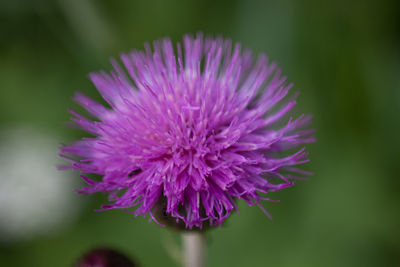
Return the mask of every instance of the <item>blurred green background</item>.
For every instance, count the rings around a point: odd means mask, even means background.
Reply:
[[[317,143],[308,146],[311,161],[306,168],[315,174],[308,182],[298,182],[294,187],[270,195],[275,199],[280,199],[281,203],[264,203],[274,218],[271,222],[258,208],[249,208],[241,204],[240,214],[236,214],[221,228],[209,233],[209,266],[397,266],[400,253],[399,175],[400,83],[400,1],[330,1],[308,0],[254,1],[242,0],[220,1],[164,1],[26,0],[24,1],[0,1],[0,155],[0,186],[7,188],[0,197],[0,232],[0,266],[70,266],[83,252],[96,246],[107,245],[123,251],[138,261],[141,266],[177,266],[167,250],[179,249],[179,235],[141,218],[135,218],[121,211],[93,212],[105,199],[104,195],[81,196],[72,192],[82,184],[77,173],[64,173],[61,179],[54,166],[58,146],[84,136],[84,132],[68,128],[68,107],[79,109],[71,100],[73,93],[79,90],[99,100],[97,92],[86,76],[89,72],[110,69],[109,59],[134,48],[141,49],[144,42],[168,36],[178,42],[185,33],[223,34],[257,53],[264,52],[273,60],[278,62],[283,71],[301,92],[298,110],[314,114],[314,126],[317,130]],[[42,155],[48,140],[49,162],[35,163]],[[53,178],[69,183],[62,186],[45,182]],[[49,224],[48,220],[57,215],[58,223]],[[13,150],[13,143],[20,144],[20,153]],[[23,190],[12,188],[14,179]],[[24,161],[20,158],[30,153],[35,155]],[[36,222],[38,226],[28,228],[24,224]],[[16,226],[12,234],[6,224]],[[60,192],[44,198],[57,188]],[[45,200],[42,204],[38,199],[41,195]]]

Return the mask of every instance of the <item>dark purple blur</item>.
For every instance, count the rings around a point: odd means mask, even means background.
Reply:
[[[88,252],[77,262],[76,267],[132,267],[137,266],[126,256],[115,250],[107,248],[97,248]]]

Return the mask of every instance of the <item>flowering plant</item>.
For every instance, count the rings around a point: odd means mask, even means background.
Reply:
[[[275,63],[269,63],[266,56],[261,54],[255,62],[250,51],[242,51],[239,44],[232,45],[231,40],[204,38],[201,34],[196,37],[184,36],[183,47],[178,43],[175,54],[172,42],[168,39],[154,42],[153,49],[147,43],[144,51],[136,51],[120,56],[125,69],[112,59],[114,69],[108,74],[104,72],[91,74],[90,78],[108,105],[108,108],[79,93],[74,98],[96,119],[90,120],[71,110],[76,124],[94,136],[61,148],[61,154],[72,162],[70,168],[81,171],[81,177],[89,184],[78,192],[91,194],[97,192],[109,193],[110,204],[102,205],[103,210],[119,208],[124,209],[136,215],[148,215],[155,220],[154,211],[158,203],[163,203],[163,213],[183,223],[186,228],[201,228],[203,224],[220,225],[236,208],[236,200],[242,199],[250,205],[258,205],[268,214],[261,205],[261,200],[270,200],[265,194],[291,186],[296,179],[309,173],[295,167],[308,161],[303,145],[314,141],[313,130],[306,129],[311,117],[302,115],[294,119],[285,117],[296,104],[296,94],[285,100],[292,85],[286,83]],[[99,181],[87,177],[88,173],[103,176]]]

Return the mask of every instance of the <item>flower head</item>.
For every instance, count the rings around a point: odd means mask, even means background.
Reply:
[[[78,261],[74,266],[77,267],[111,267],[115,266],[122,267],[132,267],[136,266],[134,262],[125,255],[118,251],[114,249],[108,248],[103,248],[99,247],[101,248],[96,248],[89,251],[84,254]]]
[[[152,213],[157,203],[164,202],[164,213],[178,221],[183,221],[187,228],[202,227],[203,222],[212,225],[220,225],[236,208],[236,200],[242,199],[250,205],[260,205],[261,200],[269,200],[265,194],[291,186],[296,178],[309,174],[293,166],[307,162],[307,154],[301,146],[314,140],[312,130],[305,129],[311,117],[302,115],[294,119],[287,117],[288,112],[296,105],[295,96],[285,100],[292,85],[286,83],[275,63],[269,64],[266,56],[261,54],[255,62],[249,50],[242,52],[239,44],[232,45],[230,40],[205,38],[200,34],[195,38],[186,35],[183,40],[183,52],[178,42],[175,54],[173,45],[169,39],[154,42],[153,49],[145,44],[145,51],[136,51],[120,56],[126,71],[113,60],[114,70],[108,74],[104,72],[89,75],[92,81],[109,106],[108,108],[81,94],[75,95],[75,100],[97,119],[92,121],[72,111],[74,123],[95,136],[61,148],[61,154],[69,158],[74,157],[71,168],[81,171],[81,176],[89,185],[81,189],[81,193],[107,192],[110,197],[110,204],[104,205],[102,209],[130,209],[134,215],[149,215],[156,221]],[[103,176],[99,182],[85,176],[85,172]]]

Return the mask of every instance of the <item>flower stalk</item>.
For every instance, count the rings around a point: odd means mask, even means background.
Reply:
[[[182,235],[183,252],[184,260],[184,267],[205,267],[206,257],[206,238],[204,233],[196,231],[185,231]]]

